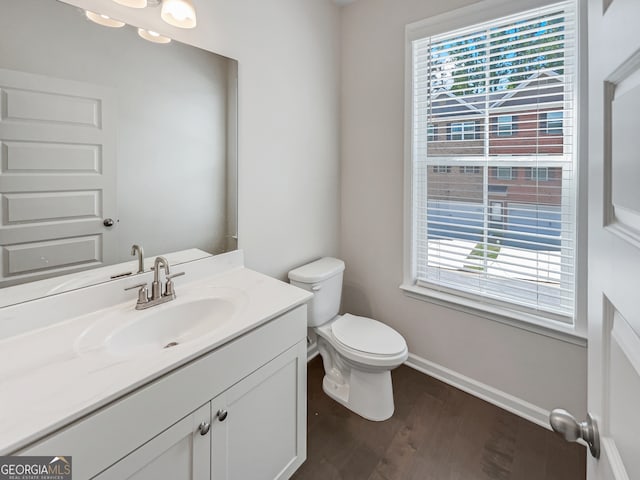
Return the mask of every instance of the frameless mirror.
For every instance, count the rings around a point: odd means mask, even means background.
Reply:
[[[134,27],[108,28],[87,20],[84,11],[61,2],[36,0],[0,0],[0,279],[0,306],[25,300],[25,283],[48,278],[49,286],[43,291],[31,288],[34,297],[64,291],[67,287],[50,288],[53,277],[131,261],[131,244],[141,244],[147,257],[184,250],[214,254],[236,249],[237,189],[237,61],[174,41],[162,45],[142,39]],[[107,281],[110,277],[99,276],[90,282]]]

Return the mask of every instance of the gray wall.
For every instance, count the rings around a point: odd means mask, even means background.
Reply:
[[[0,0],[0,67],[112,87],[117,94],[117,145],[118,261],[128,261],[132,243],[142,243],[148,256],[193,247],[212,252],[224,251],[227,225],[227,65],[230,60],[203,50],[173,42],[168,45],[158,45],[142,40],[132,28],[110,29],[90,23],[77,8],[50,0]]]
[[[407,339],[410,351],[431,368],[454,380],[469,384],[476,389],[526,407],[527,403],[545,411],[560,405],[573,410],[580,416],[586,413],[586,348],[481,317],[407,297],[398,288],[403,279],[403,230],[404,72],[404,25],[475,2],[471,0],[451,0],[447,2],[427,2],[419,0],[367,0],[356,2],[344,9],[342,20],[342,187],[341,254],[346,263],[343,308],[353,313],[373,316],[399,330]]]

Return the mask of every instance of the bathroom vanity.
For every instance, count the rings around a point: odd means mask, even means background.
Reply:
[[[141,311],[135,309],[136,293],[124,289],[151,279],[149,273],[1,309],[0,318],[0,392],[0,455],[21,455],[72,456],[73,479],[281,479],[289,478],[306,458],[306,304],[311,294],[243,267],[242,252],[233,252],[175,267],[186,274],[175,280],[176,300]]]

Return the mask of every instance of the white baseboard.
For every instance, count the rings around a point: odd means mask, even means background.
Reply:
[[[550,412],[546,410],[507,393],[463,375],[459,373],[422,358],[414,354],[410,354],[405,364],[412,368],[437,379],[499,407],[545,428],[550,429],[548,420]]]
[[[317,347],[317,342],[314,342],[308,345],[307,356],[307,362],[311,361],[314,358],[318,355],[319,355],[319,351]]]

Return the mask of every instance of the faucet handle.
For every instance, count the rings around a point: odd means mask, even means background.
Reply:
[[[137,304],[139,305],[147,303],[149,301],[147,291],[147,284],[145,283],[141,283],[128,287],[124,288],[125,291],[132,290],[137,288],[139,289],[138,293],[138,297]]]
[[[167,275],[164,277],[168,280],[173,279],[173,278],[185,275],[185,274],[184,270],[183,272],[174,273],[174,274]]]
[[[175,292],[172,280],[173,278],[185,275],[185,272],[179,272],[177,273],[171,274],[166,276],[167,281],[166,282],[165,291],[164,296],[170,296],[174,298],[175,298]]]

